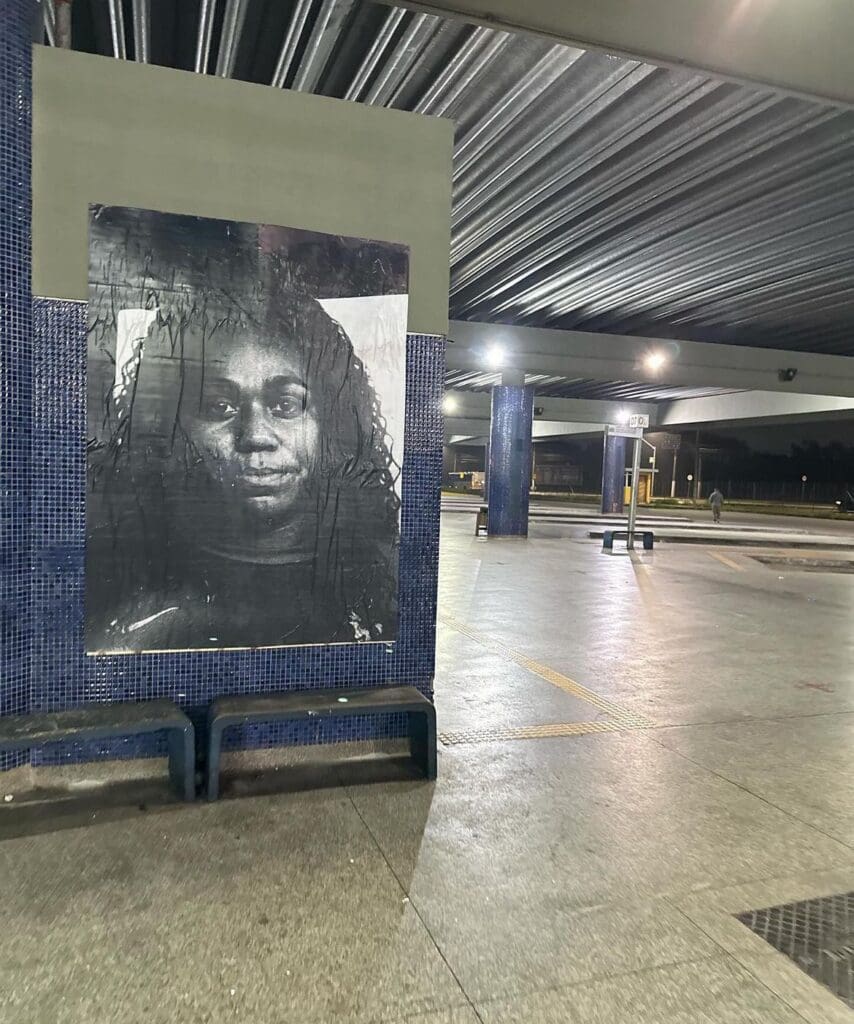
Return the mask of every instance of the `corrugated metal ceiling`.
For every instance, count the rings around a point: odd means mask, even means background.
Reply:
[[[74,0],[73,46],[132,59],[138,53],[157,63],[454,118],[457,123],[450,306],[454,318],[854,354],[854,113],[713,79],[354,0]]]
[[[583,398],[610,401],[645,402],[667,401],[678,399],[699,398],[728,393],[734,393],[732,389],[701,387],[670,386],[632,382],[606,382],[580,378],[540,374],[525,374],[525,384],[534,385],[537,396],[545,397]],[[493,386],[501,383],[501,374],[497,372],[479,372],[463,370],[450,370],[446,375],[446,387],[474,391],[489,391]]]

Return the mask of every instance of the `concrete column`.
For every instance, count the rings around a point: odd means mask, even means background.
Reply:
[[[625,450],[626,438],[621,436],[608,435],[606,431],[604,442],[602,478],[602,497],[601,512],[608,515],[622,514],[624,507]]]
[[[488,532],[490,536],[528,536],[528,515],[532,460],[533,386],[503,385],[493,387],[492,396],[490,438],[488,453],[487,498],[489,507]]]

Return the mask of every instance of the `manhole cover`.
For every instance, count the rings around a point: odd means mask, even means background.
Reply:
[[[847,574],[854,573],[854,561],[843,559],[792,557],[765,555],[753,555],[754,559],[762,564],[776,568],[784,568],[791,571],[834,573],[840,573]]]
[[[854,1010],[854,892],[766,908],[737,915],[738,920],[796,963],[799,968],[826,987]]]

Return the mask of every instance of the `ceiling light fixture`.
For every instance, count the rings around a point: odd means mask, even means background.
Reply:
[[[644,360],[644,364],[647,370],[654,373],[659,371],[668,361],[666,354],[660,351],[648,353]]]
[[[498,369],[502,367],[505,355],[504,350],[501,346],[496,344],[489,347],[485,353],[485,359],[487,366],[493,369]]]

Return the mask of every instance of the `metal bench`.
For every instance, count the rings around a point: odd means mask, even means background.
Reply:
[[[615,537],[624,537],[628,538],[628,530],[607,530],[603,532],[603,550],[612,551]],[[641,536],[644,550],[653,550],[654,542],[654,535],[652,531],[635,531],[635,536]]]
[[[0,753],[30,749],[61,741],[76,741],[81,742],[164,731],[168,733],[169,774],[173,787],[181,799],[191,801],[195,799],[195,753],[194,730],[191,720],[171,701],[165,699],[134,703],[94,704],[67,710],[0,717]]]
[[[213,701],[208,712],[207,796],[212,801],[218,798],[221,748],[223,731],[230,726],[279,721],[303,721],[388,712],[407,714],[411,754],[428,779],[435,779],[437,770],[435,709],[432,703],[412,686],[348,690],[338,689],[304,690],[273,694],[224,697]]]

